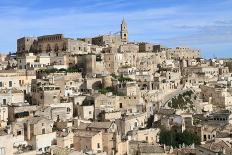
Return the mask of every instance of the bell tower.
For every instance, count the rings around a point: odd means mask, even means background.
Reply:
[[[128,32],[127,25],[124,18],[123,19],[121,25],[121,34],[120,32],[121,36],[121,40],[123,43],[127,43],[128,41]]]

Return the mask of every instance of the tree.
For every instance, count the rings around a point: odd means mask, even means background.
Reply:
[[[66,72],[67,70],[63,68],[59,69],[59,72]]]
[[[200,137],[196,134],[190,131],[185,130],[182,134],[182,132],[178,132],[173,129],[169,130],[163,129],[162,128],[160,134],[160,138],[159,140],[161,144],[164,144],[169,146],[178,147],[183,144],[190,145],[194,143],[195,144],[200,144]]]
[[[80,69],[76,68],[78,67],[72,66],[74,67],[69,67],[67,70],[67,72],[71,73],[76,72],[80,72]]]

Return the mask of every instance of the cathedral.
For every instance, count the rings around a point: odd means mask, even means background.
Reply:
[[[115,45],[127,44],[128,42],[128,28],[125,19],[123,19],[121,25],[121,27],[120,31],[113,34],[107,34],[98,36],[91,38],[72,39],[64,37],[64,35],[63,34],[59,34],[47,35],[36,37],[24,37],[17,40],[17,55],[23,55],[26,53],[43,53],[43,52],[47,53],[52,51],[57,52],[64,52],[66,51],[74,53],[86,53],[85,49],[87,49],[89,44],[91,44],[101,46],[116,44]]]
[[[111,34],[102,35],[92,38],[91,37],[92,44],[101,46],[113,44],[124,44],[128,43],[128,29],[127,24],[124,18],[123,19],[121,25],[121,27],[120,32],[115,32],[117,33]],[[119,33],[120,35],[117,34]]]

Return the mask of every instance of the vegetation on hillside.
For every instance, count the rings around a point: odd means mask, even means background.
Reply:
[[[105,87],[107,88],[102,88],[98,90],[99,93],[104,94],[109,93],[107,92],[112,92],[113,95],[120,96],[124,96],[126,95],[120,92],[118,92],[112,87]]]
[[[135,81],[133,79],[128,77],[124,77],[123,75],[119,76],[115,75],[116,74],[111,74],[111,76],[115,79],[116,79],[121,82],[131,81]]]
[[[193,104],[192,97],[195,101],[196,99],[196,95],[195,97],[193,91],[190,90],[185,92],[181,94],[180,93],[177,97],[173,97],[171,100],[171,101],[168,102],[168,106],[175,109],[186,109],[190,107],[192,110],[193,108]]]
[[[185,130],[182,134],[182,132],[178,132],[173,129],[170,130],[162,129],[160,133],[160,135],[159,140],[160,144],[164,144],[168,146],[172,146],[176,148],[177,146],[177,149],[180,145],[184,144],[189,146],[190,145],[194,143],[195,144],[200,144],[200,140],[201,141],[199,136],[193,132]]]
[[[41,69],[40,71],[47,74],[56,73],[64,73],[62,72],[70,73],[77,72],[81,72],[81,70],[79,68],[75,67],[70,67],[67,69],[63,68],[59,69],[55,68],[47,69]]]

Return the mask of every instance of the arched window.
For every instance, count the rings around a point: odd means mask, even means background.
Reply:
[[[122,108],[122,103],[119,103],[119,108]]]
[[[51,47],[49,43],[47,46],[47,47],[46,51],[49,52],[51,51]]]
[[[58,44],[55,44],[55,51],[59,51],[59,47]]]
[[[67,49],[66,43],[65,42],[63,45],[63,49],[61,50],[66,51]]]

